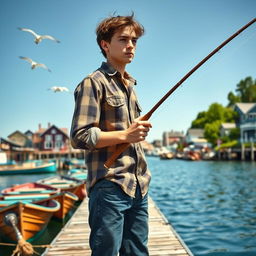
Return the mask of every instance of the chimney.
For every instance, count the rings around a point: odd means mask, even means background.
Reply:
[[[39,123],[38,128],[40,131],[42,127],[41,128],[41,123]]]
[[[50,128],[51,124],[52,123],[48,122],[48,128]]]

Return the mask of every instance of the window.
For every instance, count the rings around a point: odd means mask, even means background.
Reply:
[[[52,141],[45,141],[44,146],[45,149],[51,149],[53,145],[52,146]]]
[[[58,148],[59,149],[63,147],[63,143],[62,139],[63,141],[63,136],[61,134],[57,134],[55,137],[55,148]]]
[[[45,141],[52,141],[52,135],[45,135]]]

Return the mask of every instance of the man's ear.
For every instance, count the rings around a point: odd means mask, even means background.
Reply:
[[[106,54],[108,51],[108,47],[109,43],[107,41],[103,40],[101,40],[100,44],[102,48],[105,52]]]

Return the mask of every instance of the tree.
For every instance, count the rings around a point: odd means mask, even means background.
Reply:
[[[222,122],[219,120],[217,120],[211,123],[207,123],[204,128],[204,135],[207,140],[214,145],[216,145],[217,141],[217,140],[220,136],[219,131],[220,131],[220,127]]]
[[[253,80],[252,77],[247,77],[243,80],[242,80],[237,84],[236,89],[237,95],[236,95],[232,92],[231,91],[228,95],[228,99],[229,101],[228,106],[233,106],[235,103],[240,102],[248,103],[252,102],[256,102],[256,80]]]
[[[204,129],[204,135],[206,139],[210,142],[215,145],[217,140],[220,136],[219,132],[220,130],[221,123],[228,122],[232,122],[234,123],[237,116],[237,114],[233,109],[226,107],[225,107],[218,103],[214,103],[209,106],[209,107],[207,111],[200,112],[197,116],[198,117],[194,120],[192,122],[191,128],[200,128]]]

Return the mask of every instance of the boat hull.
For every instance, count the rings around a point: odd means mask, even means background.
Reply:
[[[27,182],[29,183],[25,183],[6,188],[1,191],[1,194],[5,196],[7,195],[11,196],[12,195],[21,195],[19,196],[26,195],[41,195],[45,194],[50,196],[57,193],[59,190],[56,188],[54,188],[45,184],[41,184],[34,182]]]
[[[57,170],[56,164],[53,162],[49,162],[51,163],[47,163],[40,165],[36,166],[32,165],[24,165],[18,166],[18,165],[11,167],[0,167],[0,175],[4,175],[21,174],[25,174],[44,173],[49,173],[56,172]]]
[[[55,212],[53,216],[58,219],[59,219],[63,220],[74,206],[75,202],[79,200],[78,196],[75,195],[75,194],[68,192],[62,192],[58,194],[51,197],[53,199],[59,202],[61,207],[60,208],[57,212]]]
[[[53,176],[37,181],[38,183],[42,184],[46,184],[55,188],[57,188],[61,190],[63,192],[70,192],[78,196],[79,200],[83,200],[86,196],[86,191],[85,184],[84,182],[77,179],[72,178],[64,176],[60,176],[56,175],[58,176]]]
[[[16,234],[14,230],[11,226],[6,225],[5,220],[4,222],[5,216],[9,213],[14,213],[17,217],[18,222],[17,226],[23,238],[27,241],[33,241],[44,231],[53,215],[56,212],[60,209],[60,204],[56,200],[49,199],[41,201],[40,203],[28,203],[18,202],[8,206],[0,209],[0,233],[3,240],[12,241],[12,242],[17,241]]]

